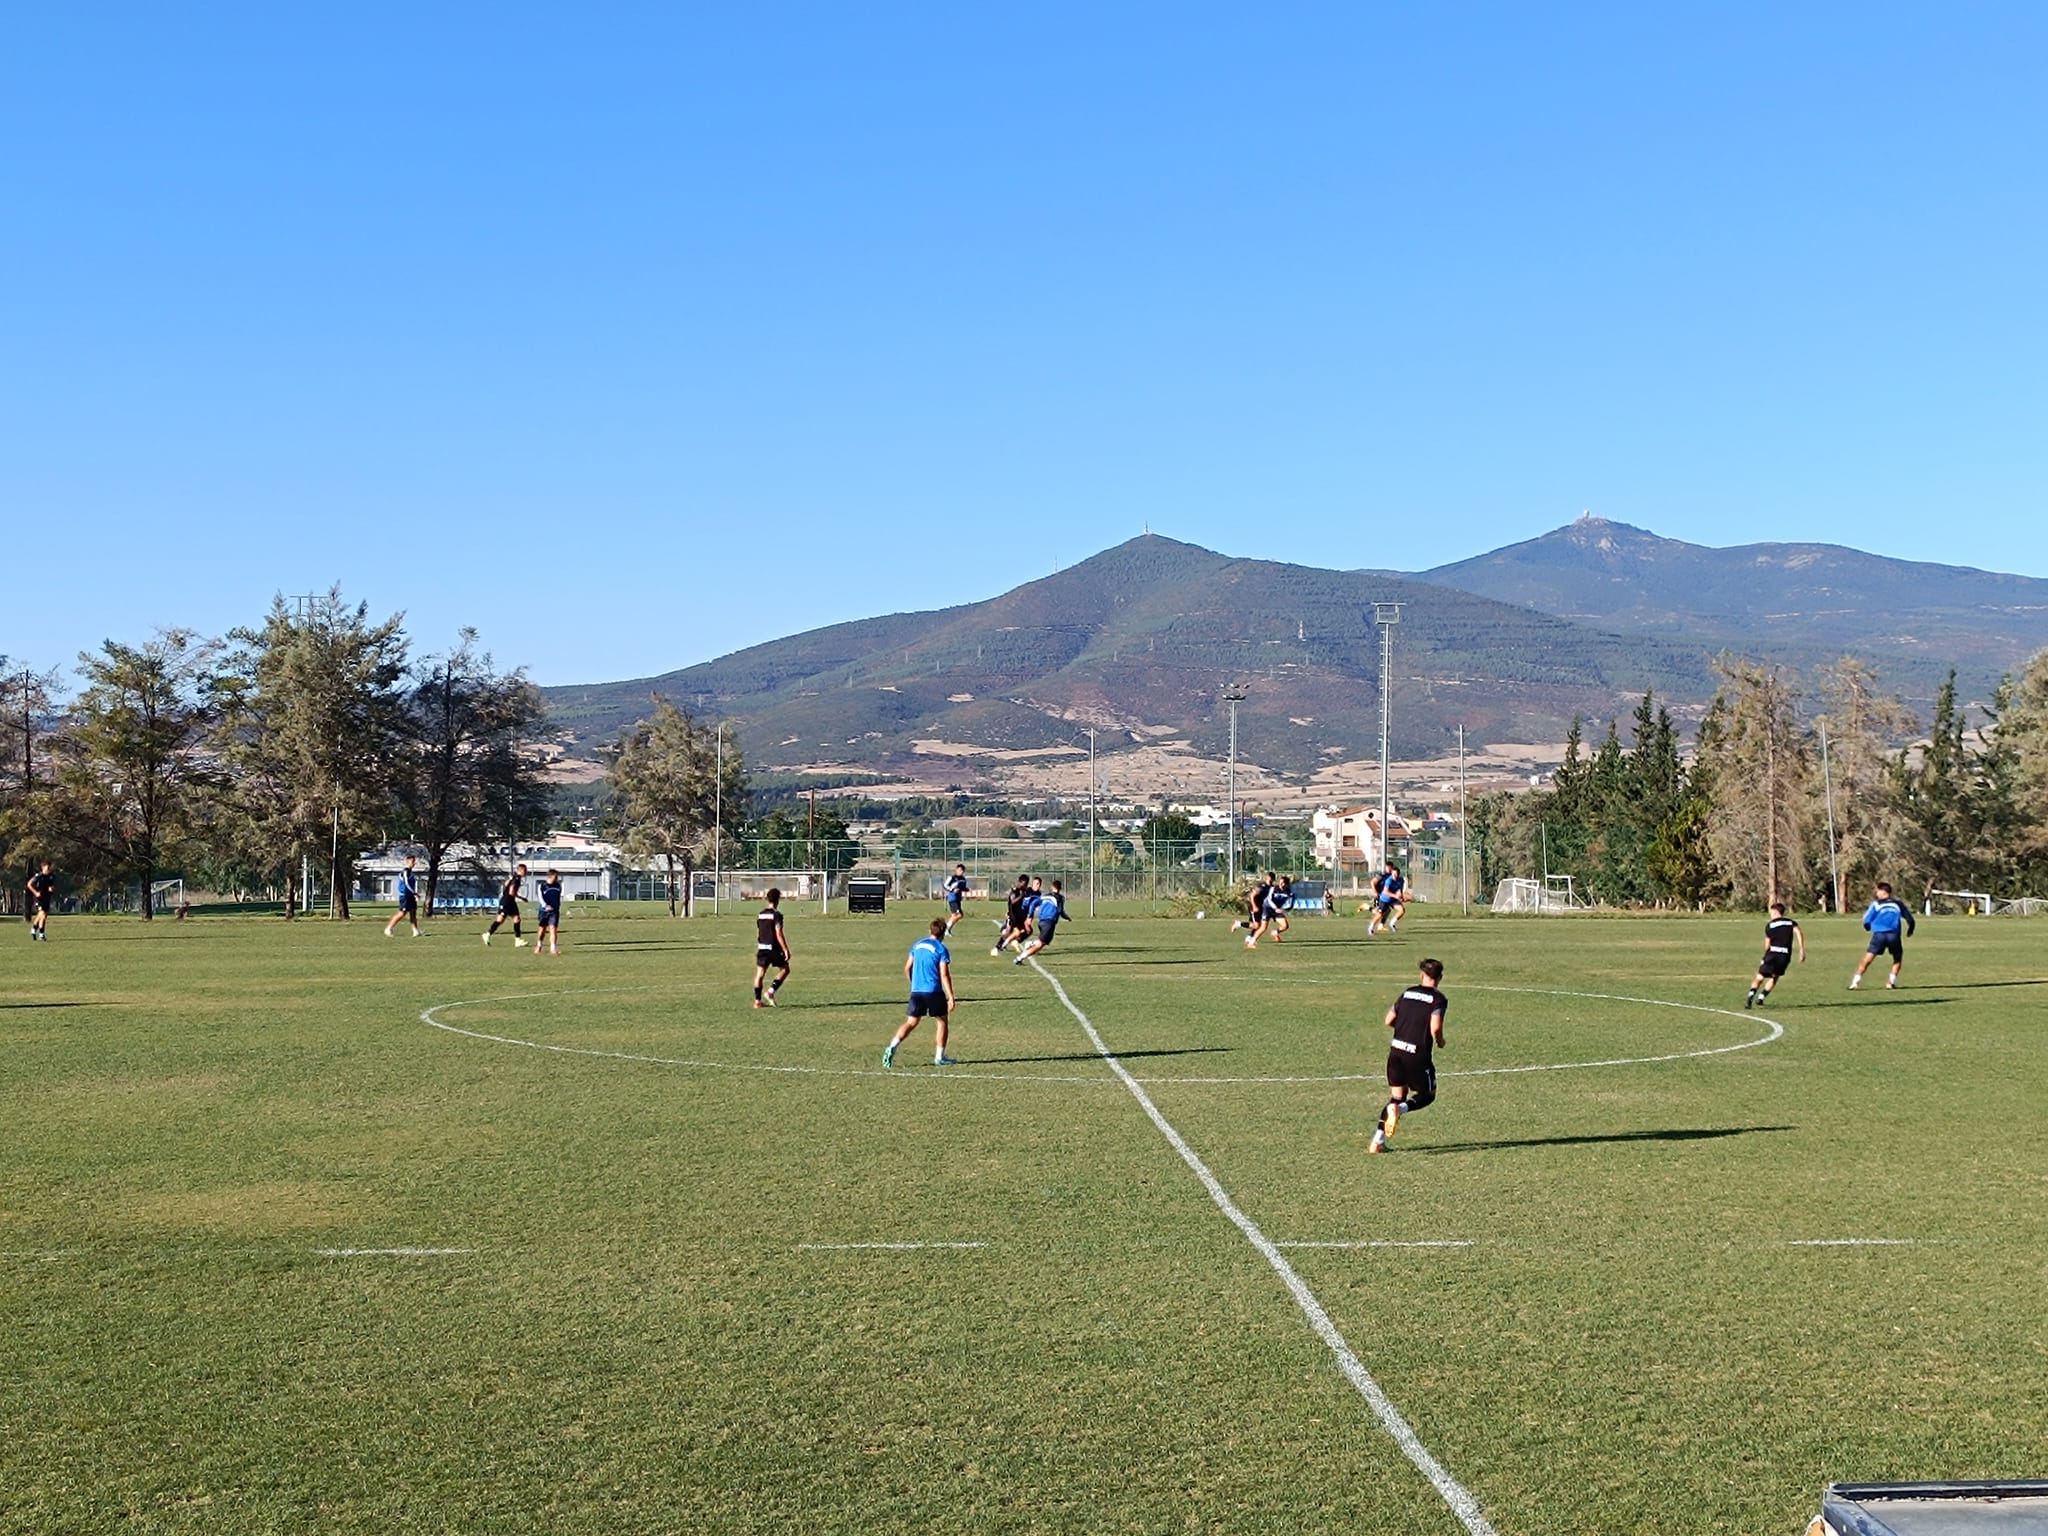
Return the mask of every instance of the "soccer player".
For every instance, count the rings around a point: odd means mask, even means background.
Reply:
[[[945,933],[948,937],[963,916],[962,903],[969,887],[969,881],[964,864],[956,864],[954,871],[947,879],[944,886],[947,914],[945,921]]]
[[[1915,921],[1910,909],[1893,897],[1892,889],[1887,883],[1877,882],[1875,894],[1863,917],[1863,927],[1871,934],[1868,946],[1849,984],[1851,991],[1858,988],[1873,959],[1882,952],[1892,957],[1886,987],[1897,988],[1903,961],[1902,926],[1905,937],[1914,934]]]
[[[789,977],[791,968],[791,951],[779,903],[782,895],[778,888],[771,887],[766,893],[764,907],[757,916],[757,940],[753,1008],[774,1007],[776,994]],[[771,967],[777,971],[776,979],[764,989],[763,984]]]
[[[533,947],[534,954],[538,957],[544,940],[548,945],[550,954],[559,958],[559,933],[561,920],[563,889],[558,871],[550,868],[539,890],[538,907],[538,929]]]
[[[29,930],[32,941],[48,941],[47,920],[55,899],[56,887],[51,863],[46,860],[41,862],[38,870],[29,876],[25,887],[28,894]]]
[[[1057,924],[1066,917],[1061,881],[1055,879],[1050,893],[1042,892],[1035,895],[1028,910],[1029,919],[1035,924],[1035,933],[1011,963],[1021,965],[1052,943]]]
[[[935,1066],[955,1065],[958,1061],[946,1054],[950,1014],[957,1006],[950,967],[950,953],[943,941],[948,926],[944,919],[932,919],[928,935],[912,944],[903,968],[911,986],[906,1018],[883,1052],[883,1067],[892,1067],[897,1048],[915,1028],[920,1018],[932,1017],[936,1029]]]
[[[1405,879],[1392,859],[1387,859],[1382,873],[1374,878],[1375,905],[1373,921],[1369,928],[1369,936],[1383,930],[1390,933],[1397,932],[1399,919],[1405,909]]]
[[[1256,939],[1263,929],[1266,919],[1267,902],[1271,886],[1271,874],[1267,873],[1255,878],[1246,897],[1246,919],[1233,922],[1231,931],[1236,932],[1243,929],[1248,931],[1247,947],[1256,947]]]
[[[1387,1065],[1388,1097],[1368,1152],[1384,1153],[1402,1118],[1428,1106],[1436,1097],[1436,1075],[1433,1063],[1433,1050],[1445,1047],[1443,1023],[1448,1001],[1439,988],[1444,968],[1435,958],[1420,962],[1418,984],[1405,990],[1388,1010],[1384,1022],[1393,1031]]]
[[[519,863],[512,874],[501,885],[499,912],[483,935],[483,942],[488,945],[493,935],[508,918],[512,924],[514,948],[523,946],[525,941],[521,935],[521,918],[520,893],[529,868],[525,863]]]
[[[1006,913],[997,944],[991,951],[991,956],[1000,956],[1013,941],[1021,941],[1029,931],[1029,917],[1028,908],[1033,898],[1030,878],[1020,873],[1009,891],[1006,904]]]
[[[1792,961],[1795,945],[1799,962],[1804,964],[1806,952],[1801,926],[1788,916],[1784,902],[1772,902],[1769,907],[1770,917],[1765,930],[1766,948],[1745,1001],[1745,1008],[1750,1009],[1769,998]]]
[[[398,910],[387,924],[384,934],[388,938],[393,937],[396,926],[402,919],[409,920],[412,938],[421,936],[418,920],[418,907],[416,855],[408,855],[398,878],[397,887]]]
[[[1290,925],[1288,914],[1293,899],[1291,891],[1291,877],[1282,874],[1278,880],[1270,902],[1272,915],[1271,928],[1273,942],[1279,943]]]

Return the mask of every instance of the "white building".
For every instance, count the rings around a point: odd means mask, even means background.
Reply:
[[[528,864],[529,874],[520,891],[523,899],[534,899],[548,869],[560,873],[565,900],[612,899],[618,895],[623,868],[615,846],[566,832],[542,842],[482,848],[457,843],[444,852],[435,894],[437,907],[496,904],[499,889],[517,863]],[[398,877],[409,849],[401,844],[356,860],[356,900],[395,901]],[[423,858],[416,870],[423,884],[425,867]]]
[[[1333,808],[1317,810],[1311,819],[1316,859],[1321,866],[1341,872],[1367,871],[1379,867],[1386,856],[1376,806],[1357,806],[1343,809]],[[1412,835],[1408,821],[1396,814],[1389,817],[1395,841],[1407,841]]]

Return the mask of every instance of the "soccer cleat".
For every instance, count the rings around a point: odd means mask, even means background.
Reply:
[[[1002,946],[992,947],[990,953],[992,957],[999,957],[1002,953]]]
[[[1028,957],[1020,954],[1011,961],[1012,965],[1023,965]]]
[[[513,941],[515,948],[525,947],[526,942],[523,937],[515,936]]]
[[[1898,978],[1895,976],[1888,978],[1886,982],[1887,989],[1895,989],[1898,984]]]
[[[892,1069],[897,1046],[893,1042],[885,1046],[882,1056],[882,1062],[885,1069]]]
[[[958,1059],[943,1054],[936,1057],[934,1063],[936,1067],[959,1065]]]
[[[482,941],[487,947],[491,942],[491,934],[487,931],[482,934]]]
[[[775,990],[771,987],[764,995],[764,1000],[765,1006],[771,1007],[775,1007]]]
[[[1856,990],[1860,988],[1861,974],[1853,975],[1849,984],[1849,990]]]
[[[1757,996],[1756,991],[1752,990],[1746,994],[1745,1001],[1745,1009],[1748,1010],[1754,1007],[1757,1000]]]
[[[1381,1154],[1387,1152],[1387,1145],[1383,1135],[1376,1133],[1368,1148],[1368,1154]]]
[[[1249,949],[1256,949],[1257,945],[1257,939],[1249,937],[1245,941],[1245,946]]]
[[[755,1009],[761,1009],[768,1005],[758,996],[752,1000],[752,1007]]]
[[[1400,1101],[1390,1101],[1383,1111],[1379,1135],[1388,1140],[1397,1132],[1402,1111]]]

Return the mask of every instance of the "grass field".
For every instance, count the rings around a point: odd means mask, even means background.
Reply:
[[[935,1070],[923,1030],[884,1075],[879,1048],[902,1013],[902,955],[930,908],[870,918],[791,916],[797,975],[774,1012],[747,1007],[751,921],[577,909],[559,962],[476,940],[476,922],[438,919],[426,940],[382,940],[380,922],[56,920],[47,946],[0,926],[0,1530],[602,1532],[940,1530],[1457,1532],[1458,1518],[1388,1433],[1276,1270],[1227,1216],[1041,975],[990,959],[983,917],[961,929],[954,1069]],[[1768,1020],[1741,1010],[1760,921],[1453,918],[1418,910],[1397,938],[1367,941],[1362,921],[1302,919],[1285,947],[1248,955],[1217,922],[1110,916],[1063,931],[1045,965],[1236,1207],[1272,1244],[1418,1437],[1500,1533],[1796,1532],[1829,1479],[2042,1475],[2048,1464],[2048,976],[2038,925],[1987,919],[1923,923],[1900,993],[1844,991],[1860,938],[1850,921],[1817,920]],[[1370,1159],[1387,1004],[1424,953],[1444,959],[1451,1005],[1441,1098]]]

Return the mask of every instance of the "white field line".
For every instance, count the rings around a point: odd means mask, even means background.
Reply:
[[[1110,1078],[1069,1075],[1040,1075],[979,1071],[969,1068],[927,1074],[871,1068],[837,1068],[787,1064],[734,1063],[701,1059],[681,1058],[556,1044],[462,1028],[436,1017],[441,1011],[506,1002],[525,1001],[583,993],[651,990],[637,987],[585,989],[497,996],[435,1004],[419,1014],[422,1023],[449,1033],[489,1043],[520,1047],[553,1053],[695,1069],[814,1076],[883,1076],[916,1080],[969,1079],[1061,1083],[1112,1086]]]
[[[464,1247],[392,1247],[388,1248],[338,1248],[313,1250],[317,1256],[333,1258],[378,1257],[429,1257],[467,1255],[475,1253],[477,1249]]]
[[[989,1244],[984,1241],[903,1241],[889,1242],[807,1243],[797,1245],[799,1251],[816,1252],[847,1251],[907,1251],[929,1249],[957,1250],[986,1248]]]
[[[1819,1247],[1909,1246],[1917,1244],[1918,1239],[1906,1238],[1856,1238],[1844,1238],[1789,1240],[1786,1246]]]
[[[1082,1026],[1094,1048],[1207,1191],[1219,1210],[1232,1222],[1275,1271],[1312,1327],[1332,1353],[1342,1373],[1367,1402],[1377,1418],[1408,1459],[1424,1474],[1471,1536],[1497,1536],[1472,1494],[1454,1479],[1423,1444],[1342,1335],[1323,1307],[1280,1250],[1229,1196],[1209,1168],[1160,1111],[1143,1086],[1127,1070],[1107,1046],[1086,1014],[1075,1005],[1057,978],[1033,958],[1031,967],[1046,979],[1061,1002]]]
[[[1338,1240],[1334,1241],[1299,1241],[1277,1242],[1272,1246],[1284,1250],[1428,1249],[1460,1249],[1475,1246],[1475,1240]]]

